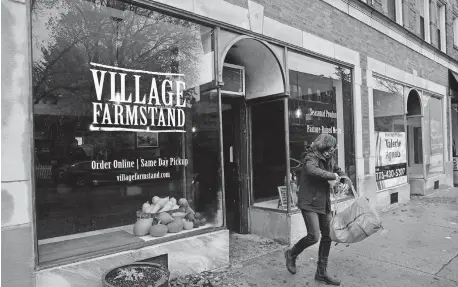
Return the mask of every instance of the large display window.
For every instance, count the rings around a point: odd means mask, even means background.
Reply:
[[[407,183],[409,179],[425,179],[444,173],[444,166],[445,150],[444,146],[443,105],[442,98],[427,92],[408,87],[383,78],[374,77],[375,86],[373,90],[374,125],[376,144],[376,162],[375,171],[378,191],[398,186]]]
[[[288,52],[288,58],[290,95],[288,99],[275,100],[257,104],[252,106],[252,114],[269,115],[263,117],[261,122],[252,121],[253,152],[253,188],[254,206],[285,211],[297,210],[297,195],[299,188],[299,179],[302,168],[303,159],[306,148],[320,133],[330,133],[336,137],[338,144],[338,151],[335,156],[338,164],[348,175],[352,181],[356,183],[356,171],[353,120],[352,85],[352,77],[350,69],[292,52]],[[332,200],[344,201],[353,198],[352,193],[348,192],[337,196],[332,195]]]
[[[403,92],[404,88],[403,86],[387,80],[379,78],[374,78],[375,86],[373,90],[374,122],[374,128],[376,143],[376,153],[375,172],[376,176],[377,190],[381,190],[407,183],[407,160],[406,149],[405,114],[404,96]]]
[[[425,102],[424,115],[424,121],[425,135],[424,141],[426,149],[425,150],[425,157],[426,177],[432,177],[444,173],[444,143],[443,118],[444,112],[443,114],[442,98],[429,94],[425,93],[423,98]]]
[[[45,263],[74,258],[103,250],[165,238],[222,225],[220,142],[218,103],[218,92],[209,88],[214,79],[213,32],[211,28],[162,14],[152,10],[119,1],[99,1],[69,0],[50,3],[45,0],[37,0],[33,5],[32,15],[34,128],[36,213],[39,261]],[[150,227],[159,224],[166,225],[167,232],[163,233],[163,227],[151,232]],[[172,220],[176,224],[172,227],[166,224]]]
[[[288,100],[289,144],[291,180],[293,192],[297,189],[305,148],[311,144],[319,134],[328,133],[336,137],[338,145],[336,156],[337,163],[348,175],[354,184],[356,180],[356,172],[354,138],[352,90],[352,77],[351,70],[347,68],[308,57],[289,51],[288,56],[290,95]],[[336,199],[343,200],[348,199],[349,194],[344,194]]]
[[[251,150],[252,158],[252,177],[253,199],[256,206],[276,209],[280,207],[285,208],[287,201],[287,195],[284,188],[282,189],[286,184],[286,176],[287,172],[286,165],[287,161],[285,137],[285,103],[283,99],[269,101],[256,104],[251,106],[251,128],[252,146]]]

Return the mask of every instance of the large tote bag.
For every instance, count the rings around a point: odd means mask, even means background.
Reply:
[[[353,203],[344,210],[340,212],[337,212],[337,205],[336,210],[330,224],[330,236],[332,241],[339,243],[355,243],[361,241],[375,233],[382,228],[382,222],[380,216],[374,208],[370,206],[368,199],[364,196],[357,197],[353,184],[351,187],[352,191],[356,199]]]

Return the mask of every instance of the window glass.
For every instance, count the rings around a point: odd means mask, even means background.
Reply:
[[[444,173],[444,146],[443,123],[443,118],[442,99],[429,95],[425,95],[426,105],[424,117],[424,124],[426,133],[425,142],[425,153],[426,175],[429,177]]]
[[[447,144],[445,160],[448,161],[452,160],[452,153],[451,149],[453,144],[452,141],[451,121],[451,108],[449,108],[448,110],[447,108],[446,118],[446,122],[445,124],[447,128],[446,132],[447,134]],[[448,99],[447,106],[451,107],[452,106],[451,101],[451,99]]]
[[[374,124],[374,128],[376,143],[376,163],[375,168],[376,175],[377,189],[380,190],[407,183],[407,164],[405,122],[405,112],[403,92],[403,86],[378,78],[374,78],[375,82],[375,86],[373,90]]]
[[[458,104],[454,103],[451,103],[451,110],[450,114],[451,118],[451,130],[452,128],[451,134],[452,132],[451,139],[452,149],[451,151],[454,162],[454,170],[458,170],[458,166],[455,166],[456,159],[458,156],[457,150],[458,140]]]
[[[454,20],[453,21],[453,28],[454,42],[454,46],[458,47],[458,17],[455,16]]]
[[[436,9],[436,19],[435,19],[437,30],[437,46],[439,50],[442,50],[442,37],[446,36],[442,33],[441,28],[442,30],[442,25],[441,21],[442,15],[442,10],[443,4],[439,2],[437,2]]]
[[[253,198],[257,206],[276,208],[278,205],[279,194],[278,187],[284,186],[286,173],[286,157],[285,134],[285,117],[284,100],[277,100],[256,104],[251,106],[252,167]]]
[[[375,87],[373,91],[374,119],[374,130],[381,132],[405,132],[404,121],[405,109],[404,107],[403,86],[377,78],[375,78]]]
[[[85,251],[153,240],[152,236],[141,237],[133,235],[133,225],[145,202],[156,203],[148,212],[175,210],[186,200],[194,211],[200,213],[206,219],[195,224],[201,228],[222,225],[219,197],[220,184],[218,96],[216,92],[209,92],[208,85],[213,79],[212,29],[120,1],[91,1],[75,0],[57,1],[37,0],[33,7],[33,80],[36,205],[40,263],[80,255],[73,244],[57,244],[65,240],[92,246]],[[95,238],[95,230],[98,236],[110,232],[107,243]],[[167,199],[157,203],[158,198]]]
[[[419,30],[418,31],[422,39],[426,40],[426,36],[425,15],[425,5],[424,0],[416,0],[417,13],[420,15],[420,25],[419,27],[417,26]]]
[[[300,174],[300,169],[294,169],[304,156],[305,147],[311,144],[320,133],[329,133],[337,138],[338,146],[336,158],[338,164],[348,175],[355,184],[356,175],[353,120],[352,85],[351,70],[346,68],[291,52],[288,53],[288,61],[291,91],[302,91],[298,93],[291,93],[288,105],[288,111],[290,135],[290,145],[291,169],[298,178]]]
[[[408,166],[408,174],[413,178],[424,178],[423,152],[424,154],[423,145],[423,131],[422,118],[421,93],[414,89],[410,88],[406,88],[409,92],[407,100],[407,108],[406,106],[407,114],[406,118],[407,140],[407,156],[409,165]]]

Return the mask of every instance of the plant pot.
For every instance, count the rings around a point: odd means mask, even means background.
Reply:
[[[141,262],[124,265],[114,268],[104,273],[102,277],[102,282],[104,287],[141,287],[145,286],[160,287],[169,287],[169,280],[170,272],[164,268],[160,264]]]

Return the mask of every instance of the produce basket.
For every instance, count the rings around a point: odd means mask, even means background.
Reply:
[[[174,198],[171,198],[169,203],[162,202],[162,204],[154,205],[150,205],[148,201],[144,203],[141,210],[136,211],[137,220],[133,227],[133,234],[136,236],[145,236],[149,233],[152,237],[161,237],[165,236],[169,233],[177,233],[185,230],[189,230],[203,226],[207,223],[207,220],[203,214],[196,212],[189,206],[187,201],[182,197],[178,202],[179,206]],[[159,198],[159,200],[168,200],[168,196],[167,198]],[[170,206],[171,204],[175,204],[175,206]]]
[[[168,210],[170,211],[165,211],[154,213],[148,213],[141,211],[143,210],[139,210],[136,212],[137,218],[138,219],[142,219],[153,218],[157,217],[160,213],[167,213],[171,215],[174,213],[179,212],[185,212],[185,208],[178,208],[180,209]]]
[[[155,196],[152,200],[150,205],[150,201],[144,203],[141,209],[137,211],[136,216],[137,214],[137,219],[146,219],[153,218],[162,213],[166,213],[171,214],[178,212],[186,212],[190,211],[194,212],[189,206],[187,200],[183,198],[177,200],[173,197],[162,197],[162,198]]]

